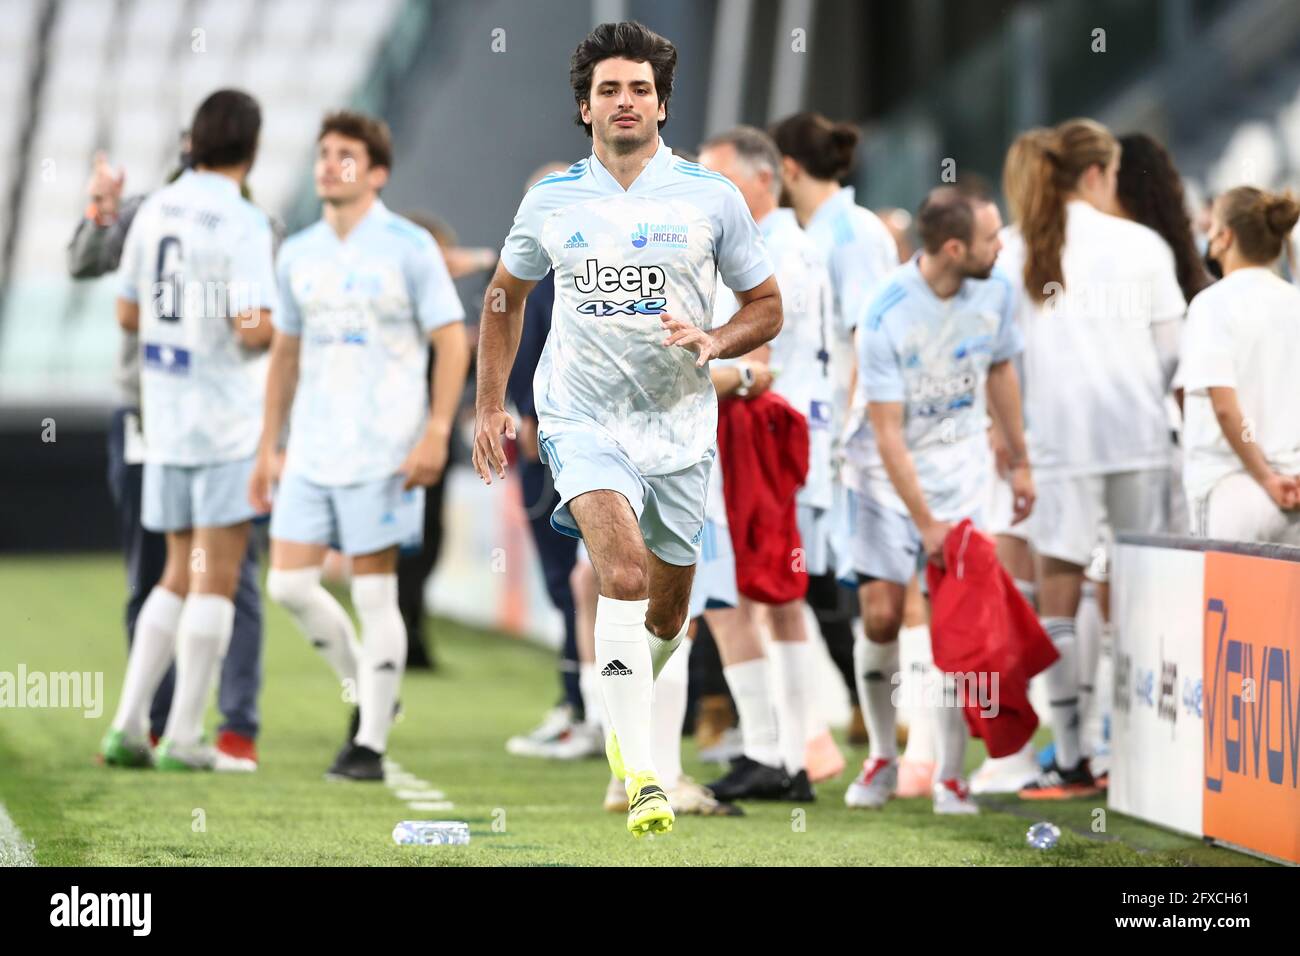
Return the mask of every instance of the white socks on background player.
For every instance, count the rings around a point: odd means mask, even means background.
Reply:
[[[229,598],[213,594],[191,593],[186,597],[177,628],[177,660],[175,690],[164,736],[178,746],[190,746],[200,743],[203,731],[203,722],[209,699],[232,635],[235,611],[234,604]]]
[[[681,760],[682,729],[687,709],[689,657],[689,641],[665,661],[654,682],[652,709],[652,754],[655,767],[665,788],[672,789],[683,775]]]
[[[898,640],[883,644],[872,641],[864,636],[855,641],[854,650],[855,673],[869,737],[870,758],[896,760],[898,756],[896,730],[896,710],[892,697],[899,671],[900,650]]]
[[[780,766],[782,761],[779,743],[778,723],[769,682],[770,667],[765,657],[723,667],[723,674],[735,702],[742,736],[743,753],[752,760],[770,766]]]
[[[1043,617],[1042,623],[1060,658],[1043,673],[1049,694],[1050,713],[1049,717],[1055,740],[1056,765],[1063,770],[1072,770],[1078,763],[1081,756],[1080,740],[1078,652],[1074,618],[1058,617]]]
[[[353,577],[351,590],[352,598],[360,623],[360,651],[358,663],[358,701],[360,709],[360,725],[353,742],[380,753],[385,752],[388,733],[392,724],[407,652],[407,635],[398,602],[396,574],[368,574]]]
[[[112,724],[113,729],[124,732],[128,739],[144,740],[149,730],[148,715],[153,697],[174,657],[177,631],[184,603],[184,598],[156,585],[146,598],[137,617],[120,702]]]
[[[320,583],[321,567],[312,567],[292,570],[270,569],[267,578],[267,591],[269,596],[288,611],[300,630],[331,667],[342,685],[356,689],[358,650],[356,632],[349,614]]]
[[[776,669],[779,683],[777,698],[778,734],[781,764],[789,775],[794,776],[805,769],[808,735],[808,712],[810,703],[807,690],[810,678],[810,646],[808,641],[781,641],[773,640],[768,643],[768,651],[777,663]]]

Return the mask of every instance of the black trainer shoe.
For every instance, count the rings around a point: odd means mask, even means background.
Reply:
[[[707,786],[718,801],[729,802],[744,799],[783,799],[790,785],[790,779],[782,768],[765,765],[743,755],[734,759],[727,774],[719,780]]]
[[[802,770],[789,779],[789,784],[784,795],[780,799],[787,801],[803,803],[815,801],[815,794],[806,770]]]
[[[366,747],[350,743],[339,754],[325,775],[326,779],[337,780],[368,781],[383,781],[383,755]]]

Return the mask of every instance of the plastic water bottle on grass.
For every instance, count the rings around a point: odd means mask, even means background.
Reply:
[[[458,821],[403,821],[395,826],[392,834],[395,843],[401,845],[468,845],[470,841],[470,831],[467,823]]]

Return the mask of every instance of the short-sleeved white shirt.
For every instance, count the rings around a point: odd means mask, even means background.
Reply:
[[[992,476],[988,439],[986,403],[988,371],[992,364],[1012,360],[1024,348],[1016,319],[1017,295],[1013,283],[997,268],[987,280],[965,279],[956,295],[944,300],[934,294],[914,259],[899,268],[874,298],[858,331],[859,390],[866,402],[903,403],[903,433],[927,505],[938,520],[956,520],[977,514],[987,497],[987,484]],[[903,514],[909,513],[886,471],[868,424],[849,441],[845,478],[850,487]]]
[[[1245,426],[1272,467],[1285,474],[1300,474],[1300,290],[1265,268],[1245,268],[1235,271],[1196,295],[1189,308],[1176,383],[1184,389],[1184,482],[1189,498],[1202,498],[1226,475],[1244,471],[1244,466],[1222,433],[1209,398],[1209,387],[1235,388]]]
[[[1026,289],[1024,375],[1025,415],[1031,463],[1039,475],[1075,476],[1167,467],[1171,456],[1170,426],[1164,405],[1166,386],[1152,332],[1153,324],[1183,320],[1186,304],[1177,281],[1172,251],[1157,233],[1137,223],[1102,213],[1084,201],[1068,201],[1065,242],[1061,257],[1064,288],[1049,290],[1046,302],[1034,304]],[[997,264],[1023,285],[1024,245],[1017,234],[1010,234]]]
[[[141,353],[141,398],[146,462],[182,466],[210,465],[250,457],[256,450],[260,435],[268,355],[265,350],[251,350],[240,344],[232,317],[260,308],[277,315],[278,307],[272,257],[272,232],[266,215],[242,197],[236,181],[213,172],[188,171],[141,203],[126,238],[119,272],[121,297],[139,304],[139,342]]]
[[[737,189],[721,175],[677,157],[660,141],[657,151],[626,191],[593,155],[539,181],[525,195],[501,254],[502,265],[517,278],[537,281],[553,268],[556,294],[551,329],[533,380],[540,431],[553,435],[567,429],[598,429],[619,444],[643,475],[666,475],[689,467],[708,457],[717,437],[717,404],[707,367],[697,368],[693,351],[662,345],[666,335],[660,316],[664,312],[707,329],[712,327],[715,284],[719,273],[730,288],[748,292],[773,274],[760,233]]]
[[[300,338],[300,372],[292,413],[286,468],[322,485],[342,486],[387,478],[395,474],[420,437],[428,412],[427,353],[429,331],[464,318],[463,309],[436,243],[426,230],[395,214],[378,201],[342,240],[323,219],[287,239],[276,263],[283,307],[274,320],[277,329]]]

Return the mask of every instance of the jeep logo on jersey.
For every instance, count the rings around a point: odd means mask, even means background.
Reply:
[[[573,281],[578,292],[585,294],[596,292],[610,293],[623,292],[640,297],[621,300],[586,300],[576,308],[579,313],[597,316],[624,315],[657,315],[666,310],[666,298],[656,294],[664,290],[666,283],[665,271],[659,266],[625,266],[621,268],[600,265],[595,258],[585,260],[585,273],[574,275]]]

